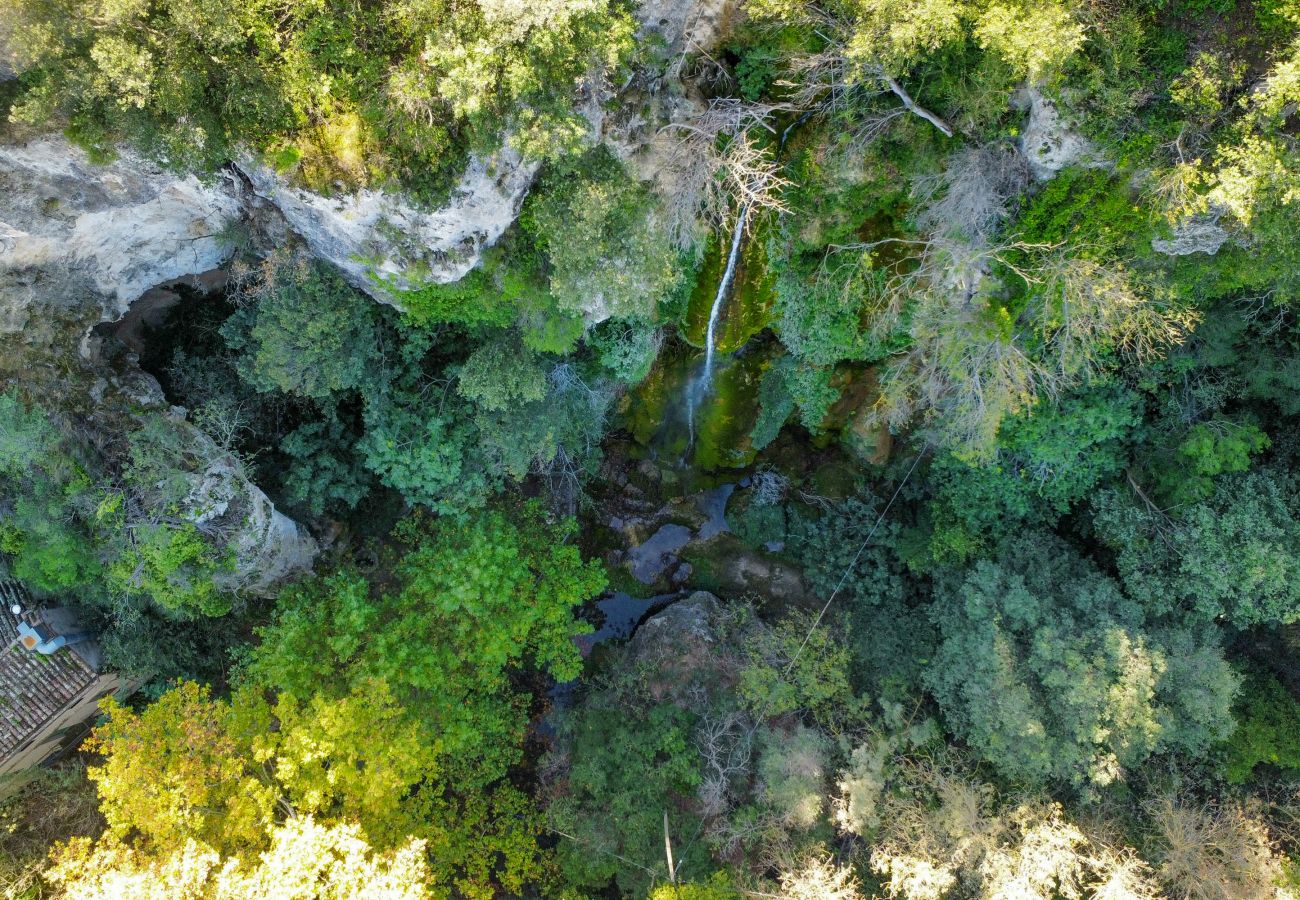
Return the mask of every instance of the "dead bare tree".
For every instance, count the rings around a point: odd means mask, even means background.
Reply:
[[[660,185],[666,204],[670,231],[680,247],[695,244],[701,225],[716,229],[725,227],[739,207],[787,212],[781,193],[789,182],[781,176],[772,148],[756,141],[750,133],[757,128],[776,134],[771,120],[783,105],[751,103],[732,98],[719,98],[710,102],[699,115],[684,121],[668,123],[658,134],[668,145],[663,173],[667,176]]]
[[[864,62],[852,60],[847,46],[852,30],[848,23],[815,6],[809,6],[809,14],[817,23],[817,32],[826,44],[819,52],[795,59],[790,69],[796,79],[780,81],[780,85],[791,91],[791,102],[800,109],[828,112],[848,109],[861,118],[861,123],[853,132],[855,143],[873,140],[895,119],[906,113],[919,117],[948,137],[953,137],[954,129],[945,119],[916,102],[904,86],[877,61]],[[890,93],[903,105],[893,108],[880,108],[870,101]]]
[[[1145,804],[1157,848],[1156,875],[1171,896],[1185,900],[1249,900],[1277,897],[1276,884],[1280,881],[1282,857],[1259,809],[1231,800],[1213,804],[1201,803],[1178,796],[1157,797]]]
[[[705,714],[696,730],[695,740],[703,762],[703,775],[697,793],[701,806],[702,815],[706,818],[722,816],[730,809],[736,785],[749,777],[754,729],[747,715],[734,711],[726,714]]]
[[[880,397],[868,416],[874,424],[896,429],[919,418],[929,423],[943,443],[988,448],[1003,417],[1029,404],[1042,393],[1054,393],[1059,383],[1031,356],[1017,334],[1004,334],[985,316],[986,304],[978,299],[990,290],[989,276],[995,268],[1033,278],[1016,256],[1039,246],[1011,240],[991,245],[935,234],[927,238],[898,239],[834,246],[823,266],[823,276],[840,279],[846,286],[861,285],[834,269],[834,257],[846,255],[845,265],[873,265],[868,253],[883,243],[901,242],[914,252],[883,270],[884,277],[871,283],[872,325],[884,336],[903,326],[905,311],[913,347],[895,360],[884,372]]]
[[[919,209],[915,222],[924,231],[974,241],[989,241],[1011,213],[1013,200],[1029,183],[1028,165],[1023,155],[1008,143],[996,142],[981,146],[959,150],[949,156],[942,172],[920,176],[913,181],[912,199]]]

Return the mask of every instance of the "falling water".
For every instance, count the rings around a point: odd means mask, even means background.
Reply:
[[[747,204],[739,212],[725,269],[719,284],[710,312],[706,333],[706,352],[705,365],[702,377],[702,392],[707,392],[712,376],[713,359],[715,354],[715,332],[721,308],[725,300],[734,277],[735,268],[743,241],[743,237],[749,208]]]
[[[742,246],[749,208],[748,204],[742,206],[738,214],[726,263],[710,312],[706,331],[705,350],[705,361],[701,374],[689,384],[687,395],[687,417],[689,433],[689,446],[694,444],[694,419],[697,405],[708,393],[711,386],[716,348],[716,328],[722,307],[729,293]]]

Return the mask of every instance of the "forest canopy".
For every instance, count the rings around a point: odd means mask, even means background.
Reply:
[[[219,236],[221,263],[129,299],[83,276],[85,234],[165,217],[168,206],[52,159],[38,198],[1,168],[0,210],[70,229],[0,271],[0,577],[75,615],[134,693],[104,699],[90,736],[41,768],[0,782],[0,888],[8,898],[523,897],[659,900],[958,900],[1273,900],[1300,897],[1300,126],[1300,3],[1295,0],[471,0],[218,0],[0,0],[0,146],[59,147],[92,173],[143,171],[151,183],[230,193],[238,217]],[[490,186],[509,214],[489,235],[469,177]],[[449,249],[422,247],[421,216],[448,219]],[[299,539],[302,559],[270,558],[275,536]],[[277,191],[329,223],[314,232]],[[0,252],[31,236],[5,225]],[[379,220],[356,211],[382,195]]]

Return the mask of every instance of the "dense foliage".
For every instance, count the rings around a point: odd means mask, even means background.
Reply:
[[[85,760],[38,776],[59,803],[42,825],[29,786],[0,804],[0,886],[19,897],[628,897],[661,900],[940,898],[1275,899],[1300,894],[1300,322],[1300,4],[1292,0],[746,0],[720,16],[692,6],[687,40],[662,4],[592,0],[169,3],[162,0],[7,0],[0,44],[16,78],[0,85],[12,135],[54,126],[102,157],[128,145],[201,177],[249,153],[319,193],[383,187],[432,206],[447,196],[470,154],[519,153],[540,166],[513,225],[456,283],[354,282],[277,229],[240,239],[224,283],[143,327],[143,351],[101,326],[102,359],[52,363],[17,340],[0,389],[0,573],[81,615],[115,666],[145,682],[135,700],[106,702]],[[211,485],[254,482],[322,544],[312,573],[255,585],[245,506]],[[126,390],[142,368],[159,380],[166,403]],[[655,613],[618,630],[622,608]]]
[[[111,153],[114,142],[125,138],[172,166],[213,165],[246,148],[264,153],[277,168],[296,171],[307,184],[327,188],[397,182],[431,200],[450,188],[467,151],[492,149],[506,137],[521,152],[542,157],[573,152],[584,129],[571,101],[578,81],[615,66],[631,51],[631,24],[626,12],[610,4],[567,0],[522,6],[506,2],[462,4],[435,2],[270,4],[242,1],[186,6],[163,2],[55,2],[22,0],[7,5],[9,48],[23,85],[9,115],[33,125],[63,118],[77,141],[101,154]]]

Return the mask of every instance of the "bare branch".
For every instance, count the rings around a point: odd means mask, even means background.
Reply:
[[[773,104],[754,104],[730,98],[720,98],[710,102],[701,114],[686,121],[670,123],[660,130],[660,138],[671,142],[664,170],[668,176],[660,186],[667,209],[670,230],[679,246],[691,246],[698,240],[701,218],[706,226],[715,229],[725,227],[738,205],[781,212],[788,211],[780,195],[789,182],[780,175],[772,148],[758,144],[749,134],[756,127],[775,133],[771,118],[786,107]]]

